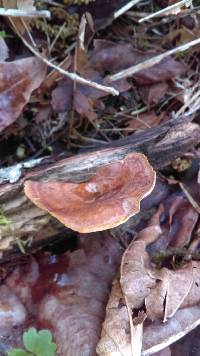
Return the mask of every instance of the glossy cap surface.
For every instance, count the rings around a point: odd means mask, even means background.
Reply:
[[[76,231],[83,233],[100,231],[115,227],[125,222],[132,216],[139,212],[140,208],[140,201],[149,194],[154,189],[156,175],[146,157],[140,153],[130,153],[122,160],[116,161],[108,165],[99,167],[88,182],[77,184],[65,182],[57,182],[25,181],[25,194],[40,208],[47,211],[68,227]]]

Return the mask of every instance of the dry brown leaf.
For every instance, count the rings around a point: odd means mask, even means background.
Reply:
[[[10,62],[0,62],[0,75],[1,79],[0,84],[0,132],[2,131],[16,120],[22,111],[24,107],[29,100],[31,94],[35,89],[39,87],[43,80],[45,76],[46,72],[46,65],[38,59],[34,57],[30,57]]]
[[[74,103],[74,108],[78,113],[87,117],[88,119],[93,120],[97,118],[97,114],[95,112],[93,108],[94,104],[94,101],[89,97],[85,95],[79,91],[75,91],[74,94],[74,100],[73,105]]]
[[[57,113],[61,113],[66,111],[71,110],[72,106],[73,86],[73,85],[72,81],[68,78],[66,78],[59,81],[58,82],[57,86],[52,92],[52,98],[51,103],[53,110]]]
[[[183,247],[187,246],[190,241],[196,224],[198,219],[198,213],[186,199],[183,194],[176,192],[163,201],[163,211],[162,216],[157,223],[161,225],[162,231],[162,235],[148,248],[153,255],[157,252],[163,252],[169,247]]]
[[[143,84],[149,84],[156,83],[167,80],[177,77],[185,72],[186,72],[186,68],[182,63],[175,60],[172,57],[168,56],[162,60],[158,63],[149,68],[142,70],[135,74],[134,73],[134,78],[138,84],[142,85]]]
[[[157,126],[160,122],[162,118],[161,116],[157,116],[155,112],[147,112],[145,113],[137,115],[139,116],[134,116],[133,118],[128,121],[128,128],[133,130],[144,129],[148,128],[149,127],[153,127]]]
[[[193,231],[195,227],[198,218],[198,214],[192,206],[187,200],[181,193],[174,193],[169,196],[163,203],[160,207],[164,206],[163,207],[162,217],[160,217],[156,223],[161,225],[162,231],[162,235],[149,247],[149,251],[153,254],[165,251],[167,247],[183,247],[187,246],[191,239]]]
[[[178,194],[176,193],[171,195],[164,203],[165,212],[164,215],[164,221],[162,225],[162,228],[166,237],[167,245],[163,246],[163,251],[168,244],[170,246],[177,247],[182,247],[187,246],[191,239],[192,233],[198,219],[198,214],[192,206],[186,199],[183,194]]]
[[[103,70],[101,69],[112,71],[117,71],[123,69],[141,61],[142,56],[143,57],[144,53],[140,51],[134,49],[130,43],[123,42],[119,43],[106,40],[96,39],[98,40],[94,40],[94,49],[90,53],[90,60],[93,67],[99,70]]]
[[[187,296],[191,288],[193,281],[193,270],[192,263],[188,262],[187,264],[175,271],[170,270],[166,268],[163,268],[159,271],[155,270],[152,274],[157,282],[155,286],[150,293],[146,298],[145,303],[147,312],[147,316],[152,320],[155,320],[163,317],[164,315],[163,321],[165,321],[169,318],[173,316]]]
[[[168,84],[164,81],[164,82],[157,83],[149,85],[143,85],[138,87],[141,98],[146,105],[157,104],[159,103],[161,99],[163,99],[166,93],[168,88]]]

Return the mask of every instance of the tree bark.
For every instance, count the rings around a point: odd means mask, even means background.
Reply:
[[[19,180],[13,184],[9,182],[9,175],[5,179],[5,173],[1,168],[0,173],[0,182],[2,175],[4,183],[0,184],[0,263],[10,258],[12,254],[22,249],[26,252],[43,245],[48,241],[53,239],[63,234],[70,234],[71,232],[48,214],[33,205],[25,196],[23,190],[23,184],[26,179],[30,179],[47,181],[54,180],[77,182],[86,181],[98,166],[111,163],[113,161],[121,159],[131,152],[136,151],[142,152],[147,155],[151,163],[155,169],[160,169],[168,165],[171,161],[187,152],[194,146],[200,142],[200,126],[189,121],[172,119],[165,123],[154,128],[148,129],[132,135],[125,139],[116,141],[105,148],[59,160],[53,163],[44,162],[38,167],[24,170]]]

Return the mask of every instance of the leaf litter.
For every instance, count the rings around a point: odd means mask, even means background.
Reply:
[[[175,53],[167,56],[155,64],[117,81],[111,79],[120,72],[142,63],[166,52],[199,37],[199,14],[190,9],[180,7],[176,16],[163,8],[161,14],[158,10],[147,19],[152,9],[148,4],[138,3],[130,11],[124,10],[125,1],[102,2],[98,0],[87,3],[83,0],[81,5],[66,1],[37,5],[40,10],[49,10],[53,15],[53,20],[31,20],[27,18],[9,18],[11,28],[3,19],[1,28],[16,37],[16,47],[7,35],[0,38],[0,129],[1,133],[0,148],[0,160],[6,165],[16,163],[16,153],[23,140],[26,161],[33,156],[56,155],[64,152],[68,154],[76,153],[94,146],[101,146],[120,138],[124,138],[136,131],[158,126],[173,117],[194,115],[194,121],[198,124],[199,97],[198,46],[188,48],[186,53]],[[161,172],[163,180],[157,175],[157,183],[153,192],[141,203],[141,211],[125,224],[105,232],[82,236],[76,235],[77,245],[74,251],[57,255],[41,251],[14,268],[0,283],[1,312],[0,332],[1,338],[0,348],[4,356],[13,347],[22,347],[22,336],[28,327],[50,328],[60,355],[99,355],[110,356],[124,355],[136,356],[153,354],[163,356],[177,356],[180,348],[183,355],[190,342],[190,335],[199,335],[200,326],[199,290],[200,284],[199,221],[199,160],[198,141],[196,147],[180,158],[180,166],[174,162]],[[66,77],[56,67],[76,74],[90,82],[112,87],[120,92],[119,97],[111,97],[109,93]],[[33,1],[4,1],[1,6],[28,11],[37,10]],[[4,143],[15,142],[6,152]],[[119,11],[125,15],[115,20]],[[31,49],[38,52],[36,57],[31,54]],[[74,13],[78,15],[76,21],[72,18]],[[46,65],[52,62],[54,70]],[[60,27],[60,33],[54,31]],[[91,15],[85,14],[86,9]],[[67,27],[69,32],[63,30]]]
[[[101,339],[97,346],[97,350],[100,355],[120,355],[121,349],[127,350],[131,356],[131,327],[129,321],[128,308],[132,309],[132,322],[134,326],[135,315],[139,315],[139,313],[143,313],[147,316],[142,321],[144,329],[143,334],[143,354],[155,352],[165,347],[165,343],[169,345],[179,338],[178,333],[184,335],[190,327],[191,322],[191,329],[200,323],[198,303],[199,303],[199,269],[200,265],[198,261],[185,261],[182,266],[177,266],[175,269],[163,267],[159,270],[151,260],[151,255],[147,252],[148,246],[153,244],[162,234],[162,229],[158,221],[164,210],[162,207],[151,219],[149,226],[139,232],[136,239],[128,247],[124,253],[121,261],[120,278],[114,282],[106,312],[106,317],[103,325]],[[122,325],[126,325],[125,330],[128,328],[127,337],[116,339],[113,335],[119,335],[118,329]],[[188,316],[187,323],[184,319],[184,312]],[[113,303],[117,306],[112,308]],[[111,307],[113,310],[111,317]],[[183,309],[183,317],[181,312]],[[160,322],[164,320],[164,324]]]

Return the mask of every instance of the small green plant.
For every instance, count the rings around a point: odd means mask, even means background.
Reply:
[[[8,354],[8,356],[55,356],[56,354],[56,349],[57,349],[56,345],[52,340],[52,335],[50,331],[48,330],[42,330],[38,331],[34,328],[30,328],[28,331],[24,332],[23,337],[23,339],[24,349],[12,349]]]

